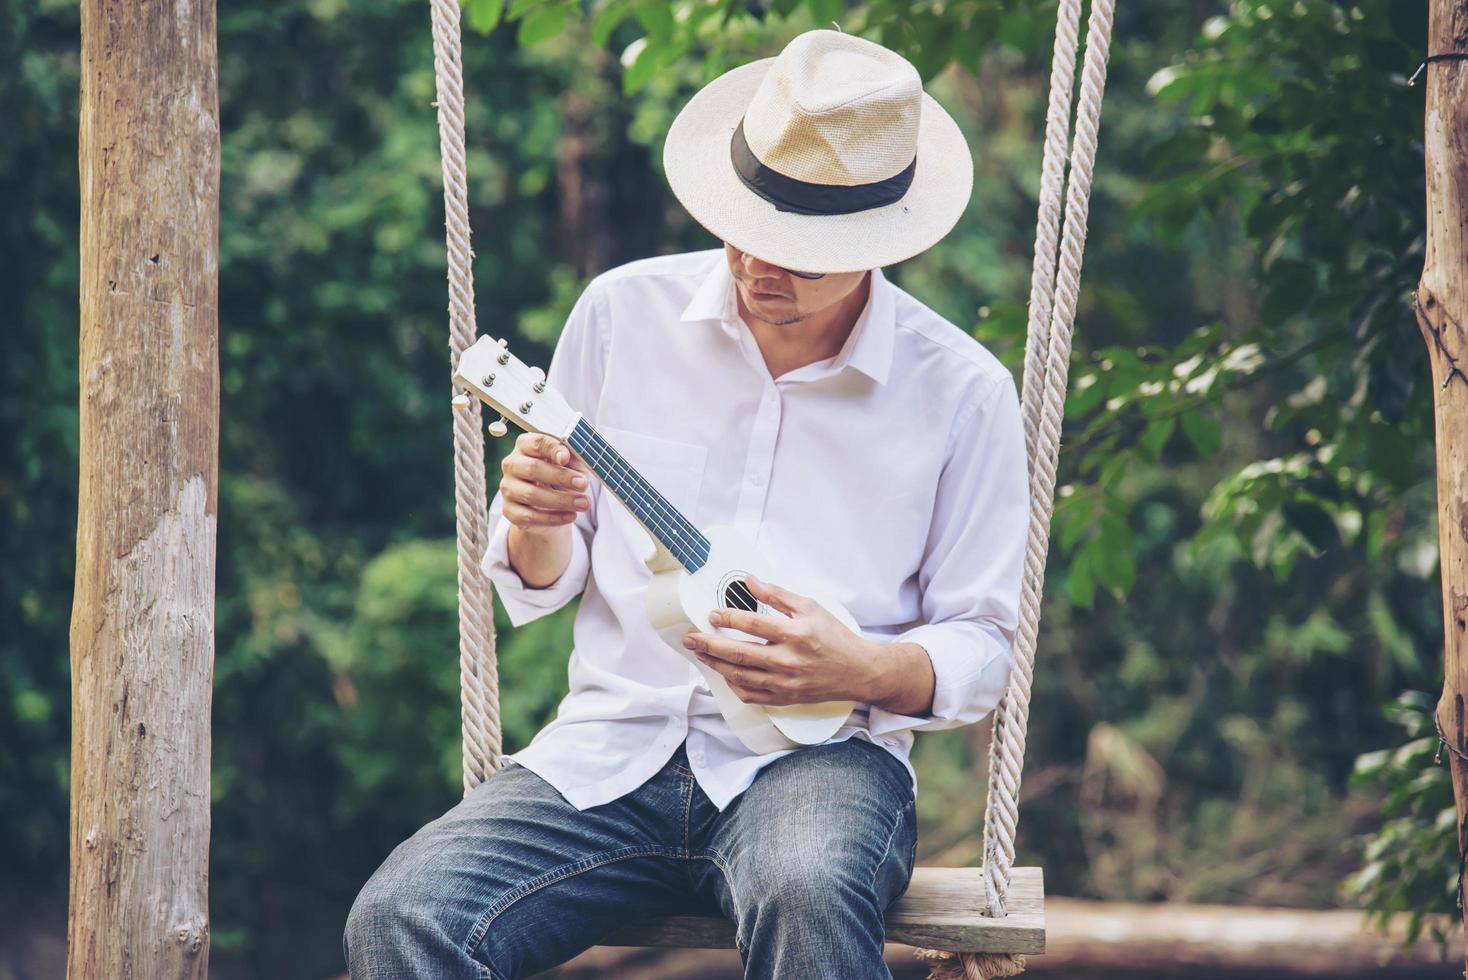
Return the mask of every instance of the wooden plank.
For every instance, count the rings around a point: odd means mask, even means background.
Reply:
[[[978,868],[917,867],[907,891],[886,914],[887,941],[944,950],[1036,954],[1045,952],[1045,922],[1042,869],[1038,868],[1014,868],[1007,916],[1001,920],[987,916],[983,895],[982,871]],[[725,918],[680,916],[642,921],[627,927],[602,940],[604,946],[662,946],[704,948],[730,948],[734,946],[734,924]]]

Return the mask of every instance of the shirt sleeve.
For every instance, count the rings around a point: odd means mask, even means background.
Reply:
[[[600,483],[594,478],[589,481],[590,508],[578,513],[572,527],[572,549],[568,567],[556,581],[542,588],[528,587],[508,561],[509,522],[503,518],[503,496],[497,487],[488,509],[489,540],[480,565],[499,597],[513,626],[518,627],[560,609],[585,588],[591,570],[590,545],[595,529]],[[594,278],[577,300],[558,339],[547,374],[547,382],[564,397],[569,405],[595,424],[594,412],[600,397],[605,370],[609,329],[602,280]]]
[[[948,456],[939,479],[932,520],[918,577],[924,623],[897,635],[868,636],[879,641],[916,643],[928,652],[936,684],[930,713],[923,716],[898,714],[872,705],[867,726],[874,737],[904,730],[938,730],[972,724],[993,710],[1005,691],[1012,662],[1029,519],[1028,467],[1019,404],[1014,379],[1006,377],[991,386],[975,409],[955,425]]]

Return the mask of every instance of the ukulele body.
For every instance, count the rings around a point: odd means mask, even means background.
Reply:
[[[740,700],[720,673],[683,646],[682,637],[691,629],[755,643],[767,641],[733,628],[710,626],[707,615],[717,608],[744,608],[764,615],[781,616],[781,611],[754,600],[742,583],[746,573],[764,581],[771,581],[816,601],[852,631],[859,631],[854,619],[841,603],[811,583],[792,581],[788,574],[774,569],[752,541],[736,527],[715,525],[702,530],[710,545],[709,558],[697,572],[690,573],[654,538],[654,555],[644,560],[653,574],[646,593],[646,610],[651,624],[665,644],[698,668],[721,712],[743,744],[759,754],[827,742],[845,722],[857,704],[851,700],[780,706],[753,705]]]
[[[699,530],[547,382],[545,371],[527,366],[509,352],[507,341],[484,335],[460,354],[452,378],[463,390],[454,403],[467,408],[471,394],[505,416],[489,430],[501,436],[506,418],[527,431],[545,433],[567,445],[652,539],[652,556],[638,555],[652,572],[644,606],[659,639],[698,669],[725,719],[745,746],[760,754],[822,743],[833,737],[857,705],[853,700],[782,706],[751,705],[740,700],[720,674],[682,646],[682,636],[692,629],[757,643],[766,641],[738,630],[709,624],[707,615],[717,608],[741,608],[767,615],[784,615],[750,595],[742,579],[748,573],[814,599],[855,633],[859,628],[847,609],[819,584],[797,580],[769,560],[741,530],[727,525]],[[692,572],[669,551],[670,546],[684,552],[687,559],[701,559],[705,541],[709,556]]]

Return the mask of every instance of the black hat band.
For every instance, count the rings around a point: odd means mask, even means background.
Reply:
[[[916,157],[900,172],[891,177],[870,183],[855,185],[834,185],[806,182],[775,171],[762,163],[746,143],[742,118],[731,139],[731,159],[735,172],[751,191],[775,205],[777,210],[811,215],[832,215],[853,213],[889,205],[901,199],[910,187],[915,173]]]

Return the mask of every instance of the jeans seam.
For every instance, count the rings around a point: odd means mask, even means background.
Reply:
[[[740,906],[734,888],[732,874],[723,856],[714,850],[710,850],[706,853],[690,854],[690,858],[706,860],[715,865],[723,877],[730,895],[731,903],[734,907],[734,938],[736,947],[742,956],[747,956],[748,950],[745,942],[740,933],[742,924],[739,915]]]
[[[694,793],[695,780],[690,772],[687,779],[687,787],[684,802],[684,835],[683,848],[685,855],[691,851],[691,810]]]
[[[600,852],[553,869],[517,886],[491,904],[476,923],[465,942],[464,952],[472,958],[476,955],[493,921],[517,902],[540,890],[575,876],[618,861],[640,857],[678,857],[677,853],[670,855],[667,848],[628,847],[612,851]]]
[[[897,830],[901,825],[903,817],[907,810],[914,807],[915,801],[910,800],[897,811],[887,836],[887,840],[883,850],[883,855],[874,868],[872,879],[869,886],[869,893],[876,896],[877,880],[883,866],[891,853],[893,841]]]

